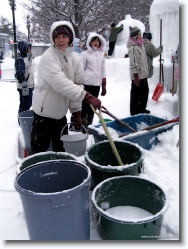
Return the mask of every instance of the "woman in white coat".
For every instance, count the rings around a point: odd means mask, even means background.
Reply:
[[[100,35],[92,31],[89,35],[86,43],[87,49],[86,51],[82,52],[80,56],[83,62],[84,66],[84,77],[83,79],[84,89],[91,94],[96,97],[100,96],[99,95],[100,89],[102,85],[102,90],[101,95],[104,96],[106,95],[106,75],[105,64],[104,53],[106,46],[106,42],[102,35]],[[94,115],[93,111],[87,103],[83,102],[82,105],[82,109],[81,114],[83,125],[86,127],[91,124],[92,124]]]
[[[31,148],[32,154],[45,151],[49,148],[50,143],[52,140],[52,150],[56,152],[59,151],[64,151],[63,143],[60,139],[60,135],[63,127],[67,124],[66,113],[67,115],[68,108],[72,114],[72,120],[80,129],[82,126],[81,113],[82,101],[93,105],[95,109],[100,108],[101,104],[100,100],[99,100],[84,90],[82,85],[84,72],[83,64],[79,56],[73,52],[73,47],[75,36],[74,30],[71,24],[65,21],[60,21],[52,23],[50,34],[51,47],[47,49],[41,57],[38,69],[37,81],[34,89],[33,96],[32,108],[34,112],[34,119],[31,134]],[[64,134],[67,134],[68,129],[64,129]]]

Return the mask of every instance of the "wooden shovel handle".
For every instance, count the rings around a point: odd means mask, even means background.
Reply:
[[[120,166],[123,166],[124,165],[120,157],[115,145],[113,141],[106,125],[102,116],[101,111],[101,106],[98,113],[94,108],[93,105],[90,105],[91,108],[96,115],[98,115],[99,118],[101,122],[107,136],[113,151]]]
[[[147,127],[139,131],[150,130],[151,130],[165,125],[176,122],[179,122],[179,117],[177,117],[177,118],[163,122],[152,126]],[[122,133],[119,137],[119,138],[123,137],[130,134],[125,133]]]
[[[119,119],[108,111],[104,106],[101,107],[105,110],[102,110],[102,112],[107,114],[113,118],[118,122],[120,123],[127,128],[134,132],[136,132],[136,130],[135,130],[131,127],[121,120]]]

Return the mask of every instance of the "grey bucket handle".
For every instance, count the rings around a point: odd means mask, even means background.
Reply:
[[[63,132],[66,126],[70,125],[68,124],[73,124],[73,122],[69,123],[67,123],[63,128],[61,132],[60,137],[61,138],[63,134]],[[86,129],[84,125],[81,126],[85,129],[87,136],[87,140],[88,138],[88,134]]]

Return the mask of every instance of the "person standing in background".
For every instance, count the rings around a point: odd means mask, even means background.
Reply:
[[[102,85],[102,90],[101,95],[104,96],[106,95],[106,74],[105,65],[104,52],[106,45],[105,38],[104,40],[103,36],[98,34],[92,31],[89,35],[86,43],[87,49],[86,51],[82,52],[80,56],[83,62],[84,66],[84,77],[83,79],[84,89],[91,94],[96,97],[98,97],[100,90],[100,89]],[[94,114],[91,108],[87,103],[83,102],[82,105],[82,109],[81,114],[83,125],[86,127],[92,124],[94,116]]]
[[[105,31],[105,35],[104,33],[106,41],[108,43],[111,31],[111,26],[109,25],[107,25],[107,29]]]
[[[79,38],[75,38],[74,47],[74,52],[76,52],[79,56],[80,54],[83,50],[82,48],[82,44]]]
[[[148,71],[147,58],[140,29],[137,27],[129,27],[130,31],[130,35],[127,44],[128,51],[128,55],[130,60],[130,77],[132,81],[131,87],[130,100],[130,113],[132,116],[137,114],[144,113],[148,114],[151,112],[150,111],[146,109],[148,98],[149,90],[147,78],[148,78]]]
[[[109,43],[108,58],[110,58],[111,57],[114,51],[115,46],[117,39],[117,37],[118,33],[122,31],[123,29],[123,24],[122,24],[118,27],[116,27],[115,23],[112,23],[111,26],[111,32],[109,38]]]
[[[157,48],[153,45],[151,41],[152,39],[152,34],[149,32],[144,32],[143,34],[144,42],[144,46],[147,57],[148,69],[148,78],[151,78],[153,74],[153,58],[157,57],[159,55],[163,52],[163,47],[162,45]]]
[[[34,86],[34,80],[32,68],[31,51],[31,43],[28,42],[24,40],[18,42],[18,49],[19,51],[15,64],[16,73],[15,76],[17,80],[17,89],[19,93],[20,101],[18,112],[19,113],[26,111],[30,109],[32,105],[32,98]]]

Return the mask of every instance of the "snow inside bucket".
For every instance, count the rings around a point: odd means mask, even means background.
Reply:
[[[80,134],[77,133],[66,135],[61,136],[60,140],[62,140],[64,144],[65,150],[67,152],[72,154],[76,156],[81,156],[85,154],[86,148],[86,140],[88,139],[88,135],[87,132],[84,134],[80,132]],[[63,129],[61,133],[62,135],[64,129],[68,124],[63,128]],[[85,128],[84,125],[83,127]]]
[[[39,163],[31,166],[21,171],[16,177],[14,186],[20,195],[26,219],[30,240],[89,240],[90,236],[90,226],[89,203],[89,187],[91,175],[90,169],[85,165],[77,161],[69,160],[64,160],[60,161],[48,161]]]
[[[167,210],[169,205],[169,200],[163,189],[151,181],[137,176],[120,176],[118,177],[113,177],[105,180],[96,186],[92,192],[91,201],[93,206],[92,209],[92,216],[94,221],[97,225],[97,229],[101,238],[105,240],[154,240],[160,239],[160,233],[162,224],[163,216]]]

